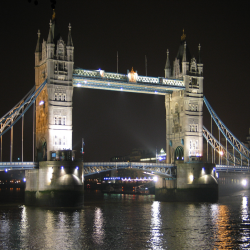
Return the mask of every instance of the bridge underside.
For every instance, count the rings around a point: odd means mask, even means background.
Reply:
[[[144,171],[148,173],[151,173],[155,175],[160,175],[164,177],[176,178],[176,168],[177,167],[172,164],[167,164],[149,163],[129,162],[85,162],[84,164],[83,162],[84,170],[84,177],[89,176],[95,174],[97,174],[108,171],[122,169],[135,169]]]

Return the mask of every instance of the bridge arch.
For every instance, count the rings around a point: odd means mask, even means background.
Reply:
[[[182,146],[177,146],[179,147],[176,147],[174,155],[174,159],[177,160],[182,160],[183,162],[184,158],[184,150]]]

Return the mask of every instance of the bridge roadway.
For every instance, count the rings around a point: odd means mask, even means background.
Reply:
[[[78,87],[96,89],[109,90],[129,92],[138,93],[155,94],[164,95],[167,93],[172,93],[173,90],[184,90],[185,88],[183,80],[179,79],[167,79],[162,77],[158,77],[138,76],[136,72],[128,72],[128,74],[110,73],[106,72],[103,70],[92,70],[78,69],[74,69],[73,76],[73,86]]]
[[[172,178],[176,178],[176,166],[173,164],[158,163],[124,162],[84,162],[84,176],[86,176],[116,169],[124,169],[129,168],[134,169],[143,170],[148,173],[158,174],[163,176]],[[26,170],[35,169],[39,168],[37,162],[0,162],[0,171],[19,170]],[[236,166],[220,165],[216,165],[216,171],[235,172],[244,172],[242,173],[250,172],[250,167],[246,166]]]

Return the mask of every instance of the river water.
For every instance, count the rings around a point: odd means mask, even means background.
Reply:
[[[96,192],[86,193],[84,204],[83,208],[65,208],[49,209],[23,206],[22,190],[11,190],[10,198],[6,199],[0,190],[0,199],[2,198],[0,205],[0,249],[103,249],[178,249],[250,249],[250,190],[241,191],[228,196],[220,197],[218,203],[192,203],[162,202],[154,201],[154,195],[103,194]]]

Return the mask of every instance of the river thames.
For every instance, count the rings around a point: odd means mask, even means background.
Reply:
[[[154,195],[105,194],[98,192],[86,193],[83,208],[65,208],[50,209],[34,207],[28,207],[24,205],[23,192],[19,189],[11,189],[7,197],[5,191],[0,190],[0,249],[109,249],[224,249],[250,249],[250,190],[239,191],[228,196],[220,197],[218,203],[198,203],[164,202],[154,201]]]

